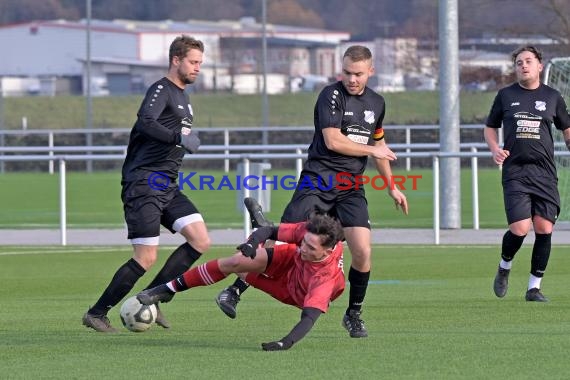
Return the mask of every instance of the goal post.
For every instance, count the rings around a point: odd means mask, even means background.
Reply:
[[[544,83],[554,88],[559,91],[565,100],[568,107],[570,107],[570,57],[558,57],[550,60],[546,66],[544,76]],[[559,221],[570,221],[570,157],[566,156],[555,155],[555,159],[559,180],[558,186],[561,200],[561,212],[559,216]],[[555,151],[566,151],[567,149],[561,132],[557,130],[553,130],[553,135],[555,147]]]

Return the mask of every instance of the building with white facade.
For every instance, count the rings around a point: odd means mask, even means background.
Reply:
[[[182,34],[187,34],[203,41],[206,48],[201,78],[195,86],[207,89],[233,90],[241,75],[253,76],[258,79],[263,72],[262,57],[263,26],[250,17],[237,21],[209,21],[191,20],[187,22],[159,21],[155,22],[126,20],[91,20],[88,27],[86,20],[76,21],[57,20],[28,22],[0,27],[0,49],[4,58],[0,61],[0,77],[21,78],[33,78],[38,84],[33,87],[42,94],[85,93],[87,73],[91,79],[91,90],[94,95],[140,93],[164,74],[168,65],[168,48],[173,39]],[[296,77],[306,75],[335,76],[340,69],[338,45],[341,41],[350,39],[349,33],[319,29],[267,24],[265,29],[268,52],[267,72],[287,82]],[[87,51],[88,44],[90,48],[89,61]]]

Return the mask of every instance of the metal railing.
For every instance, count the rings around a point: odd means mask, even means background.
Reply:
[[[20,146],[0,147],[0,158],[4,153],[15,154],[45,154],[50,157],[48,170],[50,174],[54,174],[54,165],[55,155],[64,153],[85,155],[85,152],[96,153],[116,154],[121,153],[125,155],[127,150],[127,146],[121,146]],[[292,152],[296,154],[301,154],[308,151],[309,144],[272,144],[266,145],[261,148],[258,145],[248,144],[226,145],[200,145],[200,152],[211,152],[220,153],[228,155],[232,153],[241,152],[247,152],[263,150],[265,152],[275,152],[279,151]],[[395,151],[399,150],[404,151],[407,155],[397,154],[406,159],[406,171],[411,171],[411,158],[414,156],[409,154],[414,150],[428,150],[430,151],[439,150],[441,144],[437,143],[419,143],[409,144],[395,143],[390,145],[390,148]],[[487,147],[485,143],[461,143],[459,149],[484,149]],[[229,158],[224,158],[224,172],[229,173]],[[296,163],[296,167],[299,172],[302,165],[302,159],[298,159]],[[97,155],[98,158],[103,155]]]
[[[54,141],[56,135],[75,134],[89,135],[104,134],[123,134],[127,135],[131,132],[131,128],[104,129],[100,128],[94,129],[78,129],[41,130],[43,129],[17,130],[0,130],[0,141],[3,141],[3,136],[15,136],[46,135],[48,138],[47,148],[55,148]],[[223,134],[223,145],[216,145],[219,147],[227,147],[223,152],[228,155],[232,150],[230,142],[230,134],[234,133],[249,132],[262,132],[306,131],[310,132],[314,130],[314,126],[286,126],[252,127],[239,126],[237,127],[215,127],[201,128],[197,127],[198,133],[204,133]],[[438,130],[440,125],[433,125],[421,124],[419,125],[388,125],[384,126],[384,130],[404,130],[405,134],[405,140],[404,145],[408,146],[405,150],[406,153],[411,153],[412,135],[412,130]],[[483,130],[483,124],[464,124],[459,127],[464,130],[473,129],[478,129]],[[411,157],[405,157],[405,166],[407,171],[411,170]],[[229,160],[224,160],[224,171],[229,172]],[[90,153],[97,151],[84,146],[82,151]],[[50,172],[53,172],[53,161],[50,164]],[[0,160],[0,172],[4,171],[1,166],[2,162]],[[500,133],[499,138],[502,142],[502,133]],[[391,147],[396,144],[390,144]]]
[[[432,158],[434,184],[433,182],[434,204],[433,219],[434,243],[439,244],[440,219],[439,212],[439,159],[446,157],[465,157],[472,158],[472,165],[473,223],[474,229],[479,229],[478,190],[477,163],[478,157],[490,157],[490,152],[478,152],[476,147],[471,147],[472,152],[457,153],[423,152],[399,153],[400,157]],[[60,204],[59,217],[60,239],[61,245],[67,245],[66,163],[70,161],[124,160],[124,154],[88,155],[82,155],[60,155],[54,156],[36,155],[0,156],[0,161],[44,161],[53,160],[59,162],[59,184]],[[302,160],[306,158],[306,154],[298,153],[225,153],[221,154],[197,154],[191,155],[192,160],[240,160],[244,169],[244,178],[250,174],[250,161],[268,159],[293,159],[297,160],[296,171],[296,177],[300,177],[302,166]],[[250,230],[249,213],[244,212],[244,233],[245,237],[249,236]],[[244,186],[244,197],[249,196],[249,187]]]
[[[442,158],[471,158],[472,184],[471,190],[472,194],[473,224],[473,229],[479,230],[478,160],[478,159],[491,157],[490,151],[479,152],[477,146],[472,146],[470,152],[423,152],[397,153],[401,158],[431,158],[433,175],[433,228],[434,244],[440,245],[440,192],[439,163]],[[82,155],[59,155],[55,156],[37,155],[24,155],[0,156],[0,162],[9,161],[46,161],[53,160],[59,162],[60,211],[59,209],[60,223],[60,241],[63,246],[67,245],[67,212],[66,179],[66,162],[72,161],[124,160],[124,154],[110,154],[102,155],[84,154]],[[296,167],[298,179],[302,168],[302,160],[306,158],[306,154],[298,153],[244,153],[202,154],[186,155],[194,160],[240,160],[244,169],[244,178],[250,174],[250,161],[268,159],[295,159],[298,163]],[[249,236],[250,230],[250,224],[249,213],[244,212],[244,232],[245,237]],[[556,151],[557,156],[570,156],[570,152],[564,152]],[[244,197],[249,196],[249,187],[244,186]]]

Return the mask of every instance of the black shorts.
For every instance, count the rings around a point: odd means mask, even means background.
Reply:
[[[557,184],[557,180],[547,177],[538,177],[532,178],[525,177],[503,181],[504,204],[507,220],[509,225],[515,222],[530,218],[536,215],[540,216],[554,223],[556,222],[560,211],[560,199]]]
[[[288,205],[287,204],[280,222],[287,223],[295,223],[305,221],[315,212],[327,214],[338,219],[343,227],[364,227],[370,229],[370,224],[367,203],[364,192],[359,190],[337,191],[320,192],[309,189],[297,189]]]
[[[124,209],[124,214],[128,229],[128,239],[155,237],[160,236],[160,228],[161,224],[173,233],[177,232],[173,228],[174,222],[183,217],[194,214],[199,214],[198,210],[195,206],[179,189],[177,183],[170,183],[166,189],[154,189],[150,187],[146,179],[138,181],[123,183],[122,194],[121,193]]]

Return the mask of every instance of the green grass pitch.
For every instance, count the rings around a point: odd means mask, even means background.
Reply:
[[[372,275],[363,313],[369,332],[367,339],[351,339],[340,323],[347,301],[347,291],[319,320],[309,335],[287,352],[262,352],[259,343],[280,338],[288,333],[300,316],[298,309],[281,304],[255,289],[244,294],[236,320],[230,320],[218,310],[213,298],[233,277],[213,286],[193,289],[178,295],[162,308],[173,326],[169,331],[155,326],[145,333],[132,333],[121,327],[117,307],[110,312],[111,322],[122,331],[114,335],[100,334],[81,326],[81,316],[96,299],[120,264],[130,257],[131,247],[0,247],[0,300],[0,377],[8,379],[123,379],[134,378],[245,379],[340,378],[379,379],[484,379],[567,378],[570,344],[568,311],[570,307],[568,268],[570,261],[568,246],[554,246],[543,289],[551,301],[545,304],[524,302],[531,248],[524,246],[514,264],[509,292],[504,299],[497,299],[492,292],[492,281],[498,261],[498,246],[473,247],[443,246],[375,246]],[[134,287],[133,295],[147,284],[173,247],[161,247],[158,264]],[[217,246],[206,253],[209,258],[229,255],[233,248]],[[351,255],[346,254],[347,267]]]

